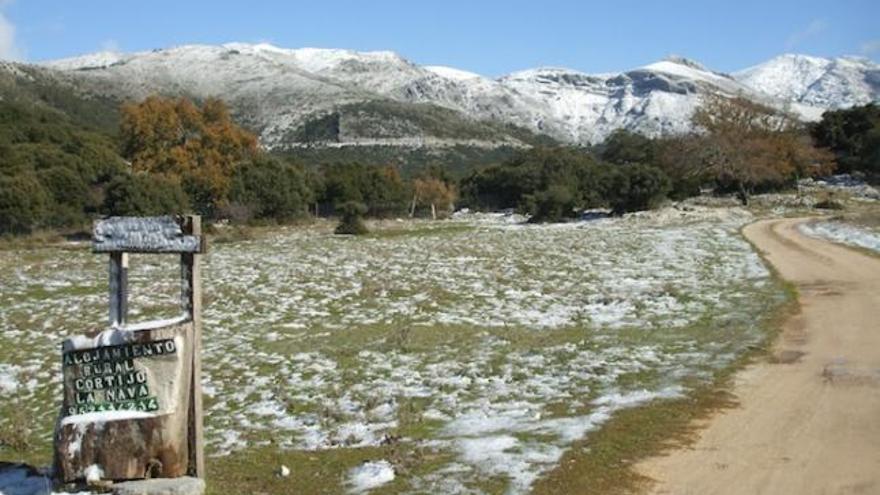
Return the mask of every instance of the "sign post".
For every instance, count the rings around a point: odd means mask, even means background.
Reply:
[[[203,446],[201,380],[201,291],[200,256],[206,251],[199,216],[164,217],[115,217],[95,222],[92,252],[109,254],[109,328],[88,335],[68,338],[62,343],[63,403],[55,435],[55,474],[65,482],[100,479],[114,481],[189,476],[205,478]],[[181,316],[172,319],[130,324],[127,320],[128,284],[128,253],[179,254],[181,262]]]

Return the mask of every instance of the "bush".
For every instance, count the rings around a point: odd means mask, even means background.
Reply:
[[[840,210],[844,209],[844,205],[840,202],[836,200],[829,199],[825,199],[818,202],[814,205],[815,208],[820,209],[836,210]]]
[[[334,231],[335,234],[362,235],[368,233],[368,230],[363,222],[363,216],[368,210],[367,206],[362,203],[353,201],[349,201],[336,207],[337,211],[341,213],[341,221]]]
[[[341,204],[352,201],[364,204],[368,209],[368,213],[373,216],[384,217],[399,215],[404,213],[408,205],[409,194],[406,186],[396,168],[389,166],[381,167],[364,165],[357,163],[350,163],[326,166],[322,167],[321,193],[319,201],[327,206]]]
[[[836,199],[834,193],[830,192],[831,193],[824,194],[822,198],[814,204],[814,207],[818,209],[837,210],[844,210],[844,204],[840,200]]]
[[[844,173],[863,172],[873,180],[880,180],[880,107],[875,102],[843,110],[829,111],[824,113],[821,121],[812,125],[811,133],[818,146],[826,147],[836,154],[839,172]]]
[[[539,200],[549,200],[546,194],[552,187],[561,186],[568,188],[576,206],[583,207],[585,202],[594,203],[601,192],[600,166],[592,156],[582,150],[567,148],[536,148],[522,152],[501,164],[476,172],[462,182],[461,189],[464,202],[468,207],[495,209],[516,208],[527,211],[533,211]]]
[[[533,199],[532,216],[529,220],[531,223],[558,222],[564,219],[573,217],[575,213],[575,197],[569,188],[559,185],[555,185],[534,195]]]
[[[96,212],[97,205],[94,197],[85,181],[79,175],[69,168],[54,167],[47,170],[40,171],[38,175],[41,182],[49,194],[52,200],[47,217],[47,224],[53,227],[61,227],[82,224],[87,220],[87,212]]]
[[[106,184],[114,177],[127,172],[126,165],[116,152],[116,145],[109,137],[87,129],[61,113],[43,106],[18,101],[14,98],[0,101],[0,176],[5,177],[0,188],[3,203],[0,224],[0,232],[24,234],[40,227],[62,227],[80,226],[99,210]]]
[[[621,166],[616,172],[612,180],[612,186],[609,192],[609,203],[615,213],[621,213],[644,210],[654,208],[663,200],[671,189],[671,184],[669,179],[663,171],[655,167],[639,164]]]
[[[296,166],[266,157],[262,157],[239,165],[234,173],[230,197],[233,205],[239,205],[231,210],[239,214],[245,211],[255,219],[272,219],[281,221],[304,216],[307,211],[308,202],[313,198],[307,185],[304,173]],[[224,209],[228,213],[230,209]]]
[[[621,165],[637,163],[653,163],[655,158],[657,142],[645,136],[622,129],[613,132],[602,144],[602,148],[601,157],[603,161]]]
[[[28,234],[35,228],[42,226],[45,220],[50,199],[49,194],[37,179],[31,174],[24,174],[11,177],[0,176],[0,234]]]
[[[117,177],[108,184],[103,207],[104,214],[118,216],[142,216],[172,214],[178,214],[189,211],[187,196],[177,181],[160,176],[145,174],[125,174]]]

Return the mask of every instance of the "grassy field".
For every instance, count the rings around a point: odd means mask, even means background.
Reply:
[[[766,320],[788,297],[737,230],[752,217],[738,209],[697,209],[553,226],[521,225],[504,216],[470,216],[443,222],[385,222],[374,235],[358,238],[333,236],[329,224],[267,230],[248,239],[214,244],[205,259],[205,384],[209,476],[213,493],[330,493],[366,491],[374,486],[379,493],[519,493],[566,484],[560,464],[606,439],[609,430],[650,404],[652,413],[698,400],[752,349],[767,341]],[[106,313],[106,258],[91,254],[86,244],[0,250],[0,458],[45,465],[51,460],[51,432],[60,402],[60,341],[64,336],[100,329]],[[177,269],[174,257],[134,256],[131,262],[132,321],[177,315]],[[653,420],[656,435],[676,425]],[[289,478],[272,474],[283,464],[292,469]]]

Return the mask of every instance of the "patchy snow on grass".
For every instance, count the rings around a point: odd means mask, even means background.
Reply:
[[[0,363],[0,391],[4,394],[11,394],[17,391],[20,383],[18,377],[18,367],[10,364]]]
[[[208,455],[233,455],[250,447],[315,450],[379,446],[390,437],[415,443],[448,459],[424,474],[407,475],[406,485],[416,492],[464,493],[477,491],[484,480],[507,479],[510,493],[525,493],[537,477],[553,467],[571,444],[602,424],[621,408],[681,394],[763,337],[755,318],[778,297],[763,264],[737,231],[751,217],[743,210],[698,209],[661,211],[557,225],[524,225],[516,215],[460,214],[447,222],[399,222],[394,234],[355,238],[334,236],[319,228],[279,228],[264,238],[214,246],[204,259],[205,286],[203,360]],[[0,406],[25,411],[42,441],[50,442],[61,389],[58,341],[101,328],[106,316],[106,259],[83,250],[0,251],[0,390],[12,392],[16,400]],[[132,256],[129,278],[132,319],[154,320],[178,315],[178,266],[174,257]]]
[[[825,239],[840,243],[863,248],[871,250],[876,252],[880,252],[880,232],[871,231],[840,222],[828,221],[830,222],[812,222],[801,224],[799,229],[805,234],[813,237]]]
[[[367,462],[351,470],[349,474],[348,482],[352,493],[364,493],[381,486],[395,479],[395,471],[391,464],[385,460]]]
[[[847,174],[840,174],[829,177],[816,179],[808,178],[799,180],[799,186],[808,191],[818,191],[840,193],[851,195],[857,198],[861,198],[871,200],[880,200],[880,191],[876,188],[869,185],[862,180]]]

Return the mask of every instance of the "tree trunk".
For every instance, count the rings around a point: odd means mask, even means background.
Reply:
[[[412,199],[409,214],[409,216],[411,219],[414,215],[418,199],[418,193],[415,193]]]
[[[743,206],[749,206],[749,195],[748,190],[743,183],[739,183],[739,191],[737,195],[741,202]]]
[[[437,218],[436,212],[436,208],[434,203],[431,203],[431,208],[432,220],[436,220]]]

